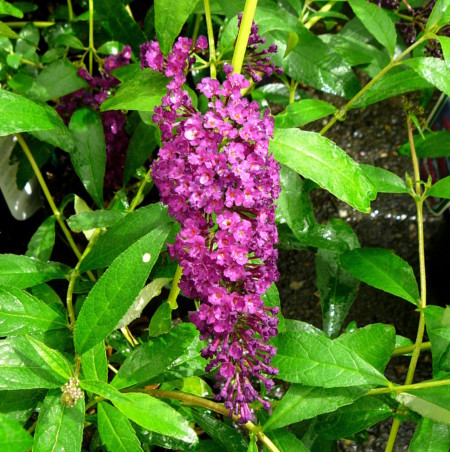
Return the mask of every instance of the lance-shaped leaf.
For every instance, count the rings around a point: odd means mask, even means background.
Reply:
[[[105,173],[106,157],[106,149],[102,122],[98,114],[89,108],[83,108],[76,111],[72,116],[69,124],[69,128],[74,139],[75,147],[71,154],[71,159],[77,174],[89,194],[96,203],[99,208],[103,208],[103,182]]]
[[[10,286],[0,286],[0,336],[19,335],[43,332],[50,330],[57,329],[66,328],[67,324],[67,320],[61,313],[54,310],[41,300],[20,289]]]
[[[434,376],[440,372],[438,371],[450,371],[450,308],[448,307],[445,309],[438,306],[428,306],[424,311],[425,316],[426,328],[431,344],[433,371]]]
[[[125,314],[141,290],[166,240],[169,230],[168,226],[160,226],[141,238],[118,257],[98,281],[83,304],[77,322],[74,338],[76,350],[79,354],[83,354],[95,345],[106,338],[117,326],[120,320]]]
[[[109,210],[97,210],[77,214],[70,217],[67,222],[71,229],[78,232],[86,231],[98,228],[110,227],[111,226],[126,216],[126,212],[113,211]]]
[[[408,190],[403,180],[395,174],[385,169],[369,165],[360,165],[366,175],[372,183],[378,193],[408,193]]]
[[[4,414],[0,413],[0,449],[3,452],[25,452],[29,451],[33,443],[33,439],[29,433],[16,421],[11,419]]]
[[[45,262],[49,260],[52,252],[55,240],[55,227],[56,217],[52,215],[45,220],[39,227],[30,240],[27,248],[26,255],[30,257],[33,257]]]
[[[2,414],[6,415],[11,419],[16,421],[23,425],[27,422],[39,402],[43,400],[46,392],[45,390],[39,390],[33,389],[31,390],[6,390],[0,391],[0,405]]]
[[[438,423],[428,418],[423,418],[418,424],[415,432],[410,444],[409,449],[410,452],[447,452],[450,448],[450,426],[442,423]]]
[[[372,184],[356,162],[334,143],[328,139],[313,132],[308,132],[297,129],[283,129],[275,131],[274,138],[270,144],[269,151],[273,153],[276,160],[294,170],[306,178],[310,179],[356,209],[366,213],[370,212],[370,201],[375,199],[376,192]]]
[[[424,134],[425,140],[418,134],[413,138],[417,156],[423,158],[430,157],[441,157],[450,156],[450,131],[443,130]],[[401,146],[398,151],[400,155],[411,155],[411,151],[409,141]]]
[[[342,255],[340,259],[342,266],[351,274],[355,277],[368,284],[384,291],[400,297],[416,305],[419,303],[419,293],[417,283],[412,269],[410,265],[398,256],[386,249],[370,248],[360,248],[348,252]]]
[[[426,30],[428,31],[435,27],[440,27],[444,25],[448,25],[450,18],[450,6],[448,0],[437,0],[431,13],[426,25]]]
[[[106,354],[105,346],[103,340],[90,349],[81,356],[82,370],[84,378],[89,379],[102,381],[107,383],[108,377],[108,364]]]
[[[64,451],[77,451],[81,450],[85,413],[85,407],[84,398],[78,400],[73,407],[68,407],[63,404],[61,398],[61,389],[56,389],[49,392],[45,399],[40,411],[36,428],[33,447],[33,452]]]
[[[450,176],[448,176],[436,182],[430,189],[427,193],[428,196],[432,196],[440,198],[450,199]]]
[[[270,439],[280,451],[285,452],[291,451],[302,452],[307,452],[311,450],[299,439],[291,432],[285,429],[279,429],[270,432]],[[266,448],[263,449],[266,450]]]

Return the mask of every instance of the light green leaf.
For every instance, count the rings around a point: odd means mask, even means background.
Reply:
[[[157,259],[170,229],[166,226],[160,226],[144,236],[133,244],[116,259],[98,281],[83,304],[77,320],[77,326],[74,337],[75,346],[78,353],[82,354],[104,339],[116,328],[119,321],[125,314],[138,295]]]
[[[275,127],[280,128],[288,128],[301,127],[311,122],[334,113],[338,110],[334,106],[324,101],[312,99],[304,99],[288,105],[285,111],[275,116]]]
[[[319,336],[305,332],[288,332],[276,336],[274,342],[277,347],[277,353],[273,360],[272,365],[280,370],[278,377],[286,381],[311,386],[320,386],[328,388],[368,385],[366,386],[387,385],[387,381],[381,373],[354,353],[348,348],[324,336]]]
[[[438,423],[428,418],[424,418],[419,422],[409,447],[409,452],[447,452],[450,448],[450,426],[442,423]]]
[[[450,4],[449,0],[436,0],[434,7],[426,24],[426,31],[430,31],[436,27],[441,27],[447,25],[450,21]]]
[[[360,166],[366,175],[372,183],[378,193],[409,193],[408,189],[402,179],[393,173],[385,169],[369,165],[361,164]]]
[[[107,403],[101,402],[98,406],[98,428],[101,440],[109,451],[124,452],[137,452],[142,451],[140,444],[135,432],[126,416],[125,416],[115,408]]]
[[[173,408],[162,401],[142,393],[128,393],[126,396],[129,402],[113,402],[116,407],[126,416],[134,422],[149,430],[181,440],[189,444],[195,444],[199,441],[194,430],[190,427],[188,422]],[[157,414],[152,417],[151,413]]]
[[[355,277],[368,284],[384,291],[400,297],[418,306],[419,298],[420,298],[417,283],[412,269],[410,265],[398,256],[386,249],[370,248],[363,248],[350,251],[342,255],[340,259],[342,267]]]
[[[361,388],[323,388],[308,386],[303,386],[296,384],[292,384],[287,392],[283,397],[276,407],[273,413],[263,427],[263,431],[268,431],[273,430],[308,419],[314,418],[320,414],[331,412],[342,406],[350,404],[365,393],[367,389]]]
[[[0,36],[3,36],[10,39],[16,39],[20,36],[12,30],[9,26],[7,26],[4,22],[0,21]]]
[[[441,45],[442,50],[444,58],[444,60],[448,63],[450,63],[450,37],[444,36],[439,36],[437,37]]]
[[[18,288],[10,286],[0,285],[0,336],[19,335],[44,332],[49,330],[67,328],[67,319],[62,315],[37,298]]]
[[[89,108],[82,108],[74,112],[70,120],[69,127],[75,143],[75,147],[71,154],[71,160],[78,176],[86,189],[99,208],[103,208],[103,182],[105,173],[106,159],[106,149],[102,122],[98,114]]]
[[[397,35],[394,23],[390,18],[386,11],[374,4],[363,0],[349,0],[349,3],[355,14],[360,20],[368,31],[373,35],[378,42],[388,50],[391,56],[394,55]]]
[[[46,263],[30,257],[21,255],[5,254],[0,254],[0,284],[5,285],[11,285],[20,288],[26,288],[52,280],[57,279],[66,279],[68,269],[61,264],[52,262]]]
[[[82,371],[85,379],[97,380],[107,382],[108,378],[108,366],[105,347],[103,340],[90,349],[81,356]]]
[[[423,158],[443,157],[450,156],[450,131],[443,130],[430,133],[425,133],[424,135],[426,139],[424,140],[418,134],[413,138],[417,156]],[[411,152],[409,142],[407,142],[398,149],[399,154],[411,156]]]
[[[128,401],[127,397],[109,384],[105,382],[97,380],[80,380],[80,387],[87,391],[109,400],[113,402],[120,402],[127,403]]]
[[[33,439],[29,433],[16,421],[11,419],[4,414],[0,413],[0,449],[3,452],[25,452],[29,451],[33,443]]]
[[[9,15],[18,18],[23,18],[23,12],[18,8],[12,4],[4,0],[0,0],[0,14],[3,15]]]
[[[308,132],[297,129],[283,129],[274,131],[274,138],[270,144],[269,151],[273,153],[276,160],[291,168],[306,178],[310,179],[353,207],[365,213],[370,212],[370,201],[375,199],[376,192],[372,184],[356,162],[334,143],[326,138],[314,132]]]
[[[437,375],[440,371],[450,371],[450,340],[449,336],[450,332],[450,307],[444,308],[430,305],[424,310],[426,327],[427,333],[431,343],[433,371],[433,375]]]
[[[35,258],[45,262],[50,260],[51,255],[55,240],[55,226],[56,218],[52,215],[45,220],[39,227],[30,240],[25,254],[30,257],[34,257]]]
[[[78,400],[73,407],[67,407],[62,403],[60,390],[56,389],[49,392],[41,408],[39,415],[34,438],[33,452],[64,451],[81,451],[85,413],[85,407],[84,398]]]
[[[448,176],[436,182],[430,189],[427,193],[427,196],[432,196],[440,198],[450,199],[450,176]]]
[[[103,102],[100,108],[101,111],[112,110],[136,110],[153,112],[155,106],[160,105],[161,99],[166,93],[167,78],[162,74],[148,68],[140,72],[137,77],[122,83],[114,95]]]
[[[450,96],[450,64],[446,61],[431,57],[417,57],[408,59],[402,62],[410,67],[422,77],[448,96]]]
[[[270,431],[270,438],[271,440],[279,450],[281,452],[308,452],[311,450],[299,439],[291,432],[285,429],[278,429],[280,430]],[[264,446],[264,452],[268,452],[267,446]]]
[[[158,41],[162,51],[166,55],[170,50],[175,39],[180,33],[183,26],[189,16],[193,11],[199,0],[175,0],[168,2],[165,0],[155,0],[154,4],[155,18],[155,29]]]
[[[98,228],[106,228],[111,226],[126,216],[126,212],[107,210],[97,210],[95,211],[85,212],[74,215],[68,218],[67,222],[69,226],[73,231],[80,232]]]

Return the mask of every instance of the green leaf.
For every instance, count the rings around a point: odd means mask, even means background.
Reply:
[[[160,203],[156,203],[141,208],[133,212],[128,214],[108,229],[104,235],[100,236],[97,242],[81,264],[80,269],[81,272],[99,268],[104,268],[129,247],[138,240],[160,225],[164,225],[173,222],[167,213],[167,208]]]
[[[108,365],[105,348],[103,341],[102,341],[86,352],[81,356],[82,371],[85,379],[96,380],[106,382],[108,381]]]
[[[285,429],[278,429],[280,430],[271,431],[270,436],[271,440],[279,450],[281,452],[308,452],[311,450],[305,446],[305,444],[292,433]],[[264,452],[268,452],[269,449],[264,445]]]
[[[0,14],[3,15],[9,15],[18,18],[23,18],[23,12],[15,6],[13,4],[9,3],[4,0],[0,0]]]
[[[69,226],[73,231],[80,232],[98,228],[106,228],[111,226],[116,223],[127,215],[126,212],[107,210],[97,210],[95,211],[85,212],[74,215],[68,218],[67,222]]]
[[[126,395],[128,402],[113,402],[116,407],[126,416],[134,422],[149,430],[181,440],[189,444],[195,444],[199,441],[194,430],[190,427],[188,422],[173,408],[161,401],[146,394],[138,393],[130,393]],[[148,414],[155,413],[154,416]]]
[[[426,24],[426,31],[430,31],[436,27],[441,27],[447,25],[450,21],[450,7],[449,0],[437,0]]]
[[[128,419],[119,411],[115,408],[107,403],[101,402],[98,406],[98,428],[101,440],[108,450],[120,452],[137,452],[142,451],[138,438]]]
[[[216,419],[210,415],[200,410],[193,410],[192,414],[196,423],[218,443],[222,446],[222,449],[228,452],[247,452],[248,444],[240,433],[235,429]]]
[[[342,406],[350,404],[366,392],[366,388],[323,388],[308,386],[303,386],[296,384],[292,384],[287,392],[283,397],[276,407],[273,413],[263,427],[264,431],[268,431],[273,430],[308,419],[314,418],[320,414],[332,412]]]
[[[447,452],[450,448],[450,426],[442,423],[437,423],[430,419],[424,418],[418,424],[415,432],[410,444],[409,449],[410,452]]]
[[[79,50],[84,50],[86,49],[84,45],[74,34],[68,33],[63,33],[56,37],[55,42],[54,40],[55,44]]]
[[[395,329],[392,325],[378,324],[372,324],[365,327],[354,330],[343,334],[334,341],[347,347],[379,371],[384,372],[386,366],[390,359],[395,347]]]
[[[362,248],[347,252],[340,257],[342,267],[355,277],[367,284],[402,298],[418,306],[420,296],[413,270],[410,265],[398,256],[386,249],[376,248]]]
[[[448,63],[450,63],[450,37],[444,36],[439,36],[437,37],[441,45],[442,50],[444,58],[444,60]]]
[[[365,27],[375,38],[378,42],[388,50],[391,56],[394,55],[397,35],[394,23],[389,16],[386,11],[374,4],[367,2],[364,0],[349,0],[349,3],[354,13],[358,17]]]
[[[5,285],[11,285],[20,288],[27,288],[45,282],[56,279],[66,279],[67,270],[65,266],[52,262],[46,263],[31,257],[19,255],[7,254],[0,254],[0,284]]]
[[[139,167],[144,164],[151,155],[157,144],[155,136],[156,127],[145,124],[144,122],[140,122],[137,126],[131,138],[127,153],[127,155],[124,169],[123,184],[126,185]]]
[[[448,96],[450,96],[450,64],[446,61],[431,57],[417,57],[408,59],[402,62],[410,67],[422,77]]]
[[[377,423],[389,418],[392,414],[391,408],[384,402],[372,396],[368,396],[359,398],[351,404],[340,408],[336,411],[332,413],[320,416],[314,430],[323,438],[330,439],[347,438],[359,432],[363,431]]]
[[[312,99],[304,99],[288,105],[285,111],[275,116],[275,127],[280,128],[290,128],[301,127],[311,122],[334,113],[338,110],[334,106],[324,101]]]
[[[148,331],[149,337],[156,337],[169,332],[172,327],[172,311],[168,302],[163,302],[157,309],[151,319]]]
[[[446,371],[450,371],[450,341],[448,336],[450,333],[444,334],[450,331],[450,309],[447,307],[446,309],[436,306],[428,306],[424,311],[427,334],[428,334],[431,343],[433,372],[434,376],[441,370]]]
[[[448,386],[443,386],[439,387],[433,387],[415,390],[409,393],[405,392],[397,395],[396,398],[399,402],[426,418],[428,418],[436,422],[450,425],[450,392]]]
[[[417,156],[421,158],[429,158],[450,156],[450,131],[445,130],[429,133],[424,133],[426,140],[424,140],[418,134],[414,138],[414,142]],[[398,149],[399,154],[411,156],[411,152],[409,142],[407,142]]]
[[[378,385],[387,386],[387,379],[372,366],[356,355],[348,348],[324,336],[319,336],[306,332],[288,332],[277,335],[274,342],[278,349],[276,355],[273,359],[272,365],[280,370],[278,378],[294,383],[299,383],[310,386],[321,386],[325,388],[330,388],[365,385],[374,386]]]
[[[278,307],[279,311],[277,317],[279,321],[278,326],[278,332],[281,333],[286,330],[284,317],[281,312],[281,305],[279,293],[275,283],[272,283],[270,287],[267,290],[265,294],[261,297],[263,301],[265,306],[273,308],[274,307]]]
[[[175,39],[179,35],[184,24],[194,9],[198,2],[198,0],[173,0],[172,2],[168,2],[165,0],[155,0],[154,7],[155,20],[154,24],[157,38],[163,53],[168,54]]]
[[[51,370],[25,337],[15,337],[0,341],[0,389],[23,389],[46,388],[58,388],[67,380]]]
[[[78,353],[82,354],[104,339],[117,327],[118,323],[138,295],[156,261],[170,229],[166,226],[160,226],[137,241],[113,261],[111,265],[98,281],[89,294],[82,307],[77,320],[77,326],[74,337],[75,346]]]
[[[16,39],[20,36],[12,30],[9,26],[7,26],[4,22],[0,21],[0,36],[3,36],[10,39]]]
[[[113,402],[120,402],[127,403],[128,401],[127,397],[109,384],[105,382],[97,380],[81,380],[80,385],[83,389],[87,391],[109,400]]]
[[[411,70],[407,70],[394,73],[389,73],[385,75],[371,86],[350,108],[361,108],[391,97],[399,95],[412,91],[427,89],[432,87],[432,84]]]
[[[150,340],[134,350],[121,366],[118,373],[112,381],[112,385],[116,388],[121,389],[151,380],[151,379],[168,370],[174,365],[180,364],[180,358],[197,337],[197,333],[195,328],[191,323],[179,324],[168,333]]]
[[[55,227],[56,217],[52,215],[45,220],[39,227],[30,240],[25,254],[30,257],[33,257],[42,261],[46,261],[50,260],[51,255],[53,248],[55,240]]]
[[[450,176],[448,176],[436,182],[430,189],[427,193],[427,196],[432,196],[440,198],[450,199]]]
[[[25,452],[29,451],[33,443],[33,439],[29,433],[16,421],[11,419],[4,414],[0,413],[0,449],[4,452]]]
[[[132,48],[135,55],[139,55],[139,46],[147,40],[143,32],[127,11],[123,3],[115,0],[96,0],[94,6],[94,10],[97,16],[102,22],[103,27],[106,29],[112,38],[124,44],[129,44]]]
[[[37,405],[43,398],[46,391],[33,389],[34,390],[18,390],[0,391],[0,412],[9,418],[20,423],[22,426],[26,423],[30,417],[30,415],[34,412]]]
[[[128,81],[123,82],[115,94],[104,101],[101,105],[100,111],[113,110],[132,110],[149,111],[153,112],[154,107],[161,104],[161,99],[166,93],[167,78],[162,74],[147,68],[142,71],[134,78]]]
[[[32,333],[44,332],[48,330],[67,328],[67,319],[62,315],[49,307],[48,305],[37,298],[18,288],[10,286],[0,286],[0,336],[21,335]]]
[[[356,209],[366,213],[370,212],[370,201],[375,199],[376,191],[357,163],[352,159],[332,141],[313,132],[308,132],[297,129],[282,129],[274,131],[274,138],[270,144],[269,150],[273,153],[276,160],[294,170],[306,178],[310,179]]]
[[[75,148],[71,153],[71,160],[78,176],[89,194],[96,203],[99,208],[103,208],[103,182],[105,173],[106,159],[106,149],[102,122],[98,114],[89,108],[82,108],[74,112],[70,120],[69,127],[75,143]]]
[[[36,428],[33,447],[33,452],[64,451],[77,451],[81,450],[85,413],[85,407],[84,398],[78,400],[73,407],[67,407],[62,403],[60,390],[56,389],[49,392],[45,399],[40,411]]]
[[[395,174],[385,169],[369,165],[361,164],[360,166],[366,175],[372,183],[378,193],[408,193],[409,191],[405,184],[403,180]]]
[[[2,89],[0,92],[0,136],[5,136],[10,134],[30,131],[54,129],[57,125],[53,117],[48,113],[47,109],[31,101],[20,95],[11,93]]]
[[[73,64],[67,59],[60,59],[49,65],[41,71],[33,83],[30,93],[31,96],[43,102],[55,99],[83,88],[87,88],[89,86],[86,81],[77,75],[77,70]]]

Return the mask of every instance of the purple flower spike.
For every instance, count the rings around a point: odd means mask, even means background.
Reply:
[[[205,370],[216,370],[218,399],[223,399],[231,414],[240,416],[239,422],[244,423],[253,419],[249,404],[258,400],[267,410],[271,405],[261,398],[254,385],[262,384],[269,390],[274,386],[270,376],[277,374],[277,370],[269,365],[277,349],[266,343],[277,334],[277,309],[265,307],[261,296],[278,277],[276,264],[277,252],[274,246],[277,242],[274,201],[280,193],[279,165],[268,152],[269,138],[273,132],[273,119],[267,111],[261,114],[258,103],[242,98],[241,90],[250,84],[244,76],[232,72],[232,66],[226,66],[224,83],[205,77],[197,87],[209,100],[207,111],[203,115],[193,107],[189,96],[182,88],[189,65],[192,41],[180,37],[161,67],[157,45],[150,43],[141,46],[144,67],[157,67],[169,77],[168,91],[160,107],[155,108],[154,120],[161,128],[161,148],[157,160],[152,163],[152,177],[160,192],[162,202],[168,205],[169,213],[181,224],[181,229],[169,251],[172,257],[177,259],[183,270],[180,287],[185,295],[200,301],[199,309],[191,314],[191,320],[208,343],[201,355],[210,360]]]

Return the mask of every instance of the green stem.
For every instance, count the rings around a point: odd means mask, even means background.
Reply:
[[[89,72],[92,76],[93,68],[93,63],[94,43],[94,7],[93,0],[89,0]]]
[[[372,395],[389,394],[393,392],[397,393],[416,390],[442,386],[450,386],[450,379],[440,380],[428,381],[412,384],[408,384],[388,387],[386,388],[379,388],[373,389],[368,391],[366,395]]]
[[[178,305],[177,304],[177,298],[179,294],[180,290],[179,288],[179,284],[182,274],[183,268],[179,265],[178,264],[172,283],[170,291],[168,298],[168,302],[170,307],[172,310],[177,309]]]
[[[209,46],[210,75],[213,79],[217,78],[215,62],[216,60],[216,55],[214,38],[214,34],[212,24],[211,14],[209,0],[204,0],[205,14]]]
[[[194,45],[197,39],[200,25],[201,19],[201,15],[199,14],[197,14],[195,18],[194,26],[192,36],[192,40]]]
[[[394,67],[398,65],[404,57],[408,55],[412,50],[428,38],[426,34],[417,41],[409,47],[403,52],[395,58],[375,76],[371,80],[351,99],[346,103],[324,127],[319,133],[323,135],[339,120],[343,118],[352,105],[367,91],[383,76],[390,70]]]
[[[232,64],[235,73],[241,73],[242,67],[244,60],[252,25],[253,20],[257,4],[257,0],[246,0],[240,27],[232,60]]]
[[[294,103],[295,99],[295,95],[298,84],[298,82],[295,82],[293,79],[289,87],[289,104],[290,104]]]
[[[309,29],[313,27],[321,18],[320,16],[316,16],[307,21],[309,22],[305,23],[305,28]],[[326,12],[330,11],[336,2],[335,1],[331,1],[326,4],[320,8],[318,12]]]
[[[71,0],[67,0],[67,4],[68,10],[69,21],[73,21],[73,11],[72,2]]]
[[[35,27],[40,28],[44,28],[49,27],[55,25],[55,22],[49,21],[34,21],[30,22],[26,21],[13,21],[9,22],[5,22],[5,24],[11,28],[21,28],[26,25],[30,23],[34,25]]]
[[[410,346],[399,347],[395,349],[391,356],[393,357],[395,356],[399,356],[407,354],[413,352],[416,347],[416,345],[414,344]],[[432,349],[431,348],[431,343],[429,342],[423,342],[420,347],[420,351],[424,351]]]
[[[149,169],[149,170],[144,178],[141,182],[138,191],[133,199],[131,204],[128,210],[128,212],[130,212],[134,211],[134,210],[138,204],[142,195],[144,189],[146,185],[151,179],[151,169]]]
[[[394,418],[393,421],[390,432],[388,440],[386,447],[385,452],[391,452],[393,449],[398,430],[401,422],[398,418]]]

